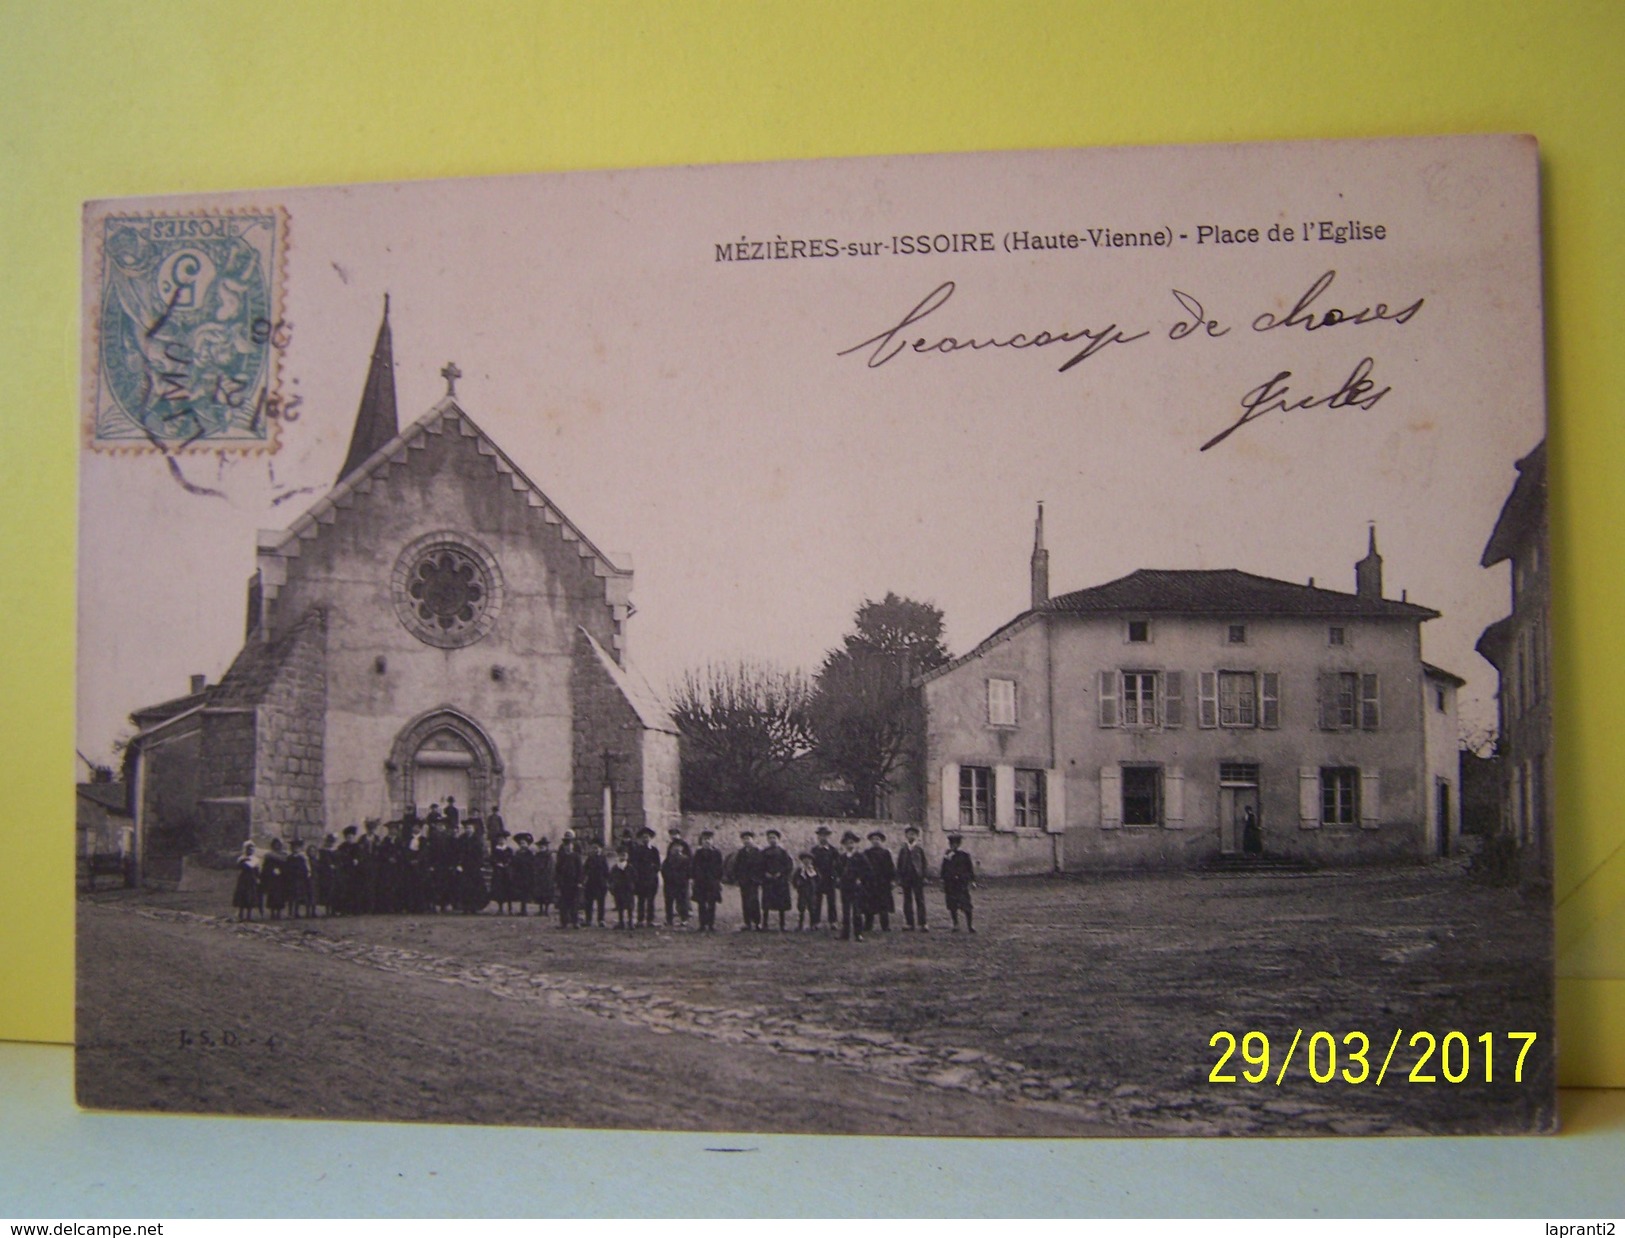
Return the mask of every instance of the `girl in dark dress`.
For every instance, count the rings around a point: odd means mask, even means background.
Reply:
[[[321,903],[325,914],[330,917],[334,914],[338,881],[338,840],[335,834],[327,833],[316,856],[315,871],[317,901]]]
[[[238,874],[233,896],[233,905],[237,911],[237,920],[242,921],[250,919],[255,908],[259,906],[259,863],[253,842],[245,842],[237,863]]]
[[[281,838],[273,838],[269,852],[265,855],[261,870],[261,883],[266,905],[273,921],[280,920],[287,900],[286,856]]]
[[[291,845],[291,852],[284,867],[291,918],[298,919],[303,911],[313,919],[315,914],[315,899],[311,865],[302,840],[296,839]]]

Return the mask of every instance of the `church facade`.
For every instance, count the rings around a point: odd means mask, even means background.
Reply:
[[[136,710],[136,808],[150,807],[141,786],[196,786],[191,846],[217,855],[251,837],[315,837],[370,818],[388,820],[453,799],[464,815],[499,808],[510,831],[602,837],[647,824],[659,830],[679,817],[677,735],[670,717],[625,658],[632,574],[600,551],[459,406],[450,366],[446,396],[403,430],[397,424],[387,303],[349,451],[335,486],[286,529],[261,532],[247,594],[244,646],[218,683],[194,691],[178,714]],[[163,829],[164,821],[138,820],[138,832]]]

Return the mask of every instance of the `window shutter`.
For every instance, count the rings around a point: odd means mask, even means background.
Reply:
[[[1098,675],[1099,694],[1098,698],[1099,722],[1100,727],[1119,727],[1119,683],[1118,672],[1114,670],[1101,670]]]
[[[1319,728],[1323,730],[1339,730],[1338,705],[1338,691],[1339,681],[1337,672],[1322,672],[1317,675],[1317,701],[1319,717]]]
[[[1378,729],[1380,724],[1380,705],[1378,675],[1374,673],[1367,673],[1360,676],[1360,727],[1368,731]]]
[[[1199,672],[1199,705],[1198,726],[1205,728],[1215,728],[1218,724],[1218,693],[1216,672]]]
[[[1378,771],[1362,771],[1360,777],[1360,826],[1364,829],[1377,829],[1381,821],[1380,798],[1380,776]]]
[[[1260,726],[1265,729],[1277,729],[1279,725],[1279,687],[1280,675],[1276,672],[1262,672],[1261,677],[1261,697]]]
[[[1321,814],[1321,781],[1319,769],[1312,767],[1301,767],[1299,776],[1300,808],[1300,827],[1306,829],[1319,828]]]
[[[1164,825],[1168,828],[1183,828],[1185,809],[1184,780],[1182,770],[1175,768],[1164,771]]]
[[[1107,829],[1117,828],[1121,826],[1122,816],[1122,790],[1120,769],[1114,766],[1101,768],[1100,776],[1101,816],[1101,827]]]
[[[1164,726],[1170,728],[1182,727],[1184,715],[1183,682],[1183,672],[1175,670],[1166,672],[1162,677],[1164,688],[1163,713]]]
[[[988,724],[999,726],[1014,726],[1017,722],[1017,693],[1015,681],[1001,678],[989,678],[987,682],[987,702]]]
[[[959,801],[959,791],[960,768],[957,763],[945,763],[942,767],[941,784],[942,803],[941,824],[945,831],[954,832],[960,830]]]
[[[999,765],[994,768],[993,783],[990,795],[992,815],[990,824],[994,830],[1010,830],[1015,828],[1015,784],[1014,767],[1010,765]]]
[[[1044,771],[1044,829],[1050,833],[1062,833],[1065,829],[1065,774],[1063,770],[1051,769]]]

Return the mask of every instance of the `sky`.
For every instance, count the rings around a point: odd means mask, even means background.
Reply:
[[[844,160],[295,190],[91,206],[91,213],[285,211],[280,391],[302,401],[271,454],[84,450],[81,473],[79,749],[105,760],[135,707],[182,694],[193,672],[217,681],[240,646],[257,529],[283,528],[332,484],[344,455],[387,292],[402,426],[444,395],[443,365],[458,364],[458,401],[598,547],[635,569],[629,656],[658,688],[705,661],[751,657],[812,670],[864,600],[892,591],[940,605],[957,654],[1027,607],[1034,506],[1044,500],[1053,593],[1099,584],[1142,567],[1239,569],[1348,591],[1374,521],[1388,591],[1443,612],[1424,626],[1424,656],[1465,678],[1464,722],[1493,722],[1494,671],[1472,651],[1480,631],[1509,608],[1506,569],[1477,565],[1520,458],[1544,436],[1535,155],[1520,139],[1468,138]],[[89,228],[86,303],[98,309],[104,256]],[[100,398],[94,333],[86,332],[84,416]],[[1243,415],[1242,399],[1280,375],[1249,422],[1202,450]],[[1001,345],[893,350],[920,339]],[[1076,338],[1032,346],[1041,331]],[[1320,326],[1329,309],[1357,320]],[[1112,244],[1114,232],[1158,243]]]

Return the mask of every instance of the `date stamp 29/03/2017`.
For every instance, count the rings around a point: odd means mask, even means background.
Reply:
[[[218,450],[275,451],[280,408],[279,367],[288,329],[282,310],[288,216],[274,208],[173,214],[109,214],[87,232],[101,252],[93,267],[101,281],[93,292],[94,376],[89,393],[87,441],[95,449],[179,451],[195,446]]]

